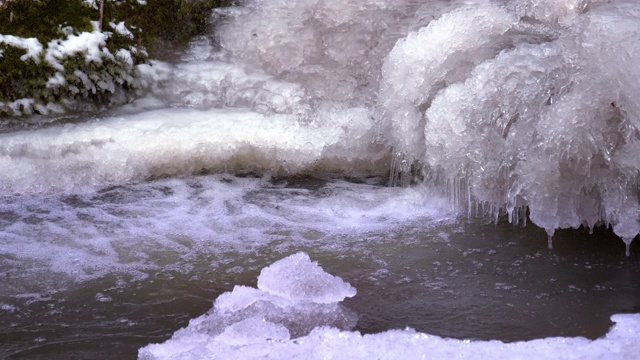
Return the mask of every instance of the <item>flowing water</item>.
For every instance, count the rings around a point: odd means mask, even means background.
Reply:
[[[209,311],[218,296],[238,296],[236,285],[261,289],[259,271],[285,256],[304,251],[326,271],[349,283],[358,293],[335,295],[345,308],[344,322],[317,323],[393,339],[392,329],[410,329],[447,338],[512,342],[560,336],[594,339],[610,334],[613,314],[640,312],[640,248],[633,239],[640,230],[637,151],[640,141],[637,104],[640,51],[640,7],[632,1],[446,1],[278,1],[253,1],[218,11],[212,19],[216,31],[196,39],[174,64],[154,63],[154,89],[148,96],[100,115],[5,121],[0,137],[0,255],[0,357],[12,359],[135,358],[142,346],[164,342],[192,319]],[[269,328],[271,338],[287,344],[289,334],[314,344],[307,330]],[[197,349],[201,319],[172,339]],[[228,344],[246,345],[244,336],[228,337],[239,329],[230,323],[206,334],[226,337]],[[284,269],[269,281],[287,284]],[[145,358],[162,358],[154,348],[146,348]],[[403,345],[408,354],[420,347]],[[194,349],[193,359],[207,355]],[[622,330],[628,320],[617,318]]]

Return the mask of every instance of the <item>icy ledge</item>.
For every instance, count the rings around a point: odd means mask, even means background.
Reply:
[[[223,294],[216,300],[210,313],[192,320],[187,327],[178,331],[165,343],[149,345],[139,350],[139,360],[170,359],[174,360],[201,359],[398,359],[406,358],[457,359],[521,359],[534,357],[540,359],[631,359],[638,357],[637,330],[640,326],[640,314],[614,315],[611,319],[616,323],[605,337],[593,341],[583,338],[549,338],[506,344],[500,341],[475,341],[448,339],[417,332],[411,329],[393,330],[378,334],[366,335],[350,331],[358,318],[339,304],[342,299],[356,295],[355,289],[341,279],[325,272],[303,252],[283,259],[262,270],[258,280],[258,289],[238,285],[232,292]]]

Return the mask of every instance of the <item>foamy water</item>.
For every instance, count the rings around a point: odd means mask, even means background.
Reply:
[[[116,282],[90,296],[110,302],[109,289],[152,286],[156,274],[168,272],[181,279],[202,279],[219,270],[224,278],[254,272],[295,251],[315,249],[341,264],[339,255],[361,252],[372,265],[373,279],[390,271],[388,264],[372,253],[426,242],[435,253],[423,256],[439,268],[442,264],[435,254],[452,248],[445,242],[453,225],[473,218],[496,219],[505,212],[512,224],[530,220],[547,231],[550,245],[558,229],[609,225],[624,241],[633,260],[631,242],[640,230],[638,219],[638,93],[640,7],[633,1],[529,0],[507,1],[331,1],[252,1],[215,12],[215,32],[195,39],[176,64],[154,63],[145,71],[156,82],[148,96],[99,116],[46,123],[47,119],[29,119],[30,127],[3,126],[0,136],[0,235],[2,312],[15,315],[26,305],[61,296],[85,283]],[[389,347],[389,357],[400,356],[400,349],[417,355],[435,347],[443,354],[459,350],[463,356],[518,356],[528,351],[571,356],[573,346],[611,353],[613,344],[628,349],[636,317],[615,317],[616,325],[605,340],[565,339],[536,341],[511,345],[450,340],[407,330],[362,336],[349,327],[309,329],[303,335],[253,317],[245,324],[218,324],[228,346],[241,357],[256,352],[270,356],[319,357],[346,353],[358,358]],[[194,359],[216,355],[199,342],[205,338],[189,329],[180,346],[192,346]],[[491,263],[492,248],[468,265],[477,270]],[[627,289],[627,282],[612,280],[616,285],[592,284],[592,289]],[[325,356],[311,349],[319,342],[332,344]],[[263,329],[248,341],[242,330]],[[255,259],[236,266],[230,258]],[[442,273],[429,286],[447,282]],[[515,262],[544,257],[537,252]],[[584,351],[575,354],[587,358],[598,352]]]

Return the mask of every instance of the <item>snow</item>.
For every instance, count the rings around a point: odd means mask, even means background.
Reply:
[[[73,34],[68,35],[66,40],[52,40],[48,44],[45,56],[45,60],[53,67],[63,72],[64,67],[61,63],[62,59],[70,57],[76,54],[82,54],[87,62],[95,62],[101,64],[104,56],[111,57],[105,47],[108,35],[100,32],[83,32],[77,35]]]
[[[115,57],[123,61],[127,64],[131,66],[133,66],[133,59],[130,51],[128,50],[123,49],[119,49],[116,53]]]
[[[0,44],[4,43],[4,44],[26,50],[26,53],[19,58],[23,61],[27,61],[28,59],[32,59],[36,64],[40,64],[40,56],[43,51],[43,47],[41,43],[35,38],[22,38],[11,35],[4,35],[0,34]],[[0,57],[2,55],[0,52]]]
[[[56,72],[55,75],[49,78],[46,84],[46,87],[49,88],[57,87],[66,85],[67,81],[63,74],[60,72]]]
[[[110,22],[109,25],[119,34],[127,37],[131,39],[133,39],[134,35],[133,34],[126,26],[123,20],[122,22],[121,22],[117,24],[113,22]]]

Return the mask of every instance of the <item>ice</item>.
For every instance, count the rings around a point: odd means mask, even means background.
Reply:
[[[267,293],[286,298],[290,300],[305,301],[310,301],[316,303],[332,303],[341,301],[348,297],[352,297],[356,294],[355,289],[341,279],[324,272],[322,268],[316,263],[311,262],[307,254],[303,253],[298,253],[277,262],[262,270],[258,279],[258,288]],[[283,276],[287,281],[283,281]]]
[[[247,1],[241,6],[216,11],[216,34],[198,37],[176,66],[160,63],[138,66],[139,86],[154,84],[152,94],[120,110],[138,113],[126,122],[117,114],[95,123],[24,133],[3,134],[0,163],[16,171],[0,176],[2,192],[28,192],[126,183],[152,177],[207,171],[247,171],[283,174],[337,173],[342,176],[389,175],[390,183],[424,182],[425,195],[434,184],[448,194],[453,204],[473,217],[474,212],[497,219],[500,211],[507,211],[510,221],[521,224],[529,218],[550,233],[559,228],[609,226],[629,243],[640,231],[637,181],[640,108],[637,103],[640,49],[640,5],[631,1],[568,0],[470,1],[288,1]],[[113,55],[103,52],[104,34],[93,32],[67,36],[66,40],[49,44],[46,57],[56,67],[61,57],[83,51],[93,62]],[[90,74],[77,71],[75,92],[115,91],[113,82],[92,80]],[[44,108],[31,98],[2,105],[14,112],[58,112],[60,108]],[[58,73],[46,82],[50,88],[66,82]],[[130,63],[131,54],[121,49],[116,58]],[[20,46],[37,52],[38,47],[20,39]]]
[[[609,224],[628,246],[640,230],[638,195],[638,96],[640,5],[630,1],[398,1],[247,1],[245,5],[217,11],[216,34],[196,39],[177,66],[156,62],[138,67],[142,83],[155,85],[151,95],[94,121],[20,131],[9,129],[0,134],[0,166],[10,170],[0,174],[1,195],[75,193],[144,182],[149,179],[205,173],[254,173],[274,175],[334,175],[346,177],[386,176],[393,163],[392,180],[396,172],[407,173],[412,165],[425,184],[402,190],[344,191],[338,196],[321,199],[288,200],[301,222],[327,219],[348,229],[374,229],[422,216],[450,216],[430,185],[443,186],[454,204],[471,216],[475,213],[497,218],[502,208],[516,224],[529,218],[548,232],[550,245],[555,229]],[[83,51],[97,60],[106,54],[100,51],[104,38],[99,33],[81,33],[50,45],[53,59]],[[72,259],[52,258],[32,244],[33,255],[58,270],[71,268]],[[34,99],[22,99],[3,105],[18,113],[40,106]],[[93,83],[89,73],[76,73],[88,89],[110,88],[108,83]],[[73,249],[72,256],[109,266],[94,253]],[[6,37],[3,42],[12,42],[38,53],[37,44]],[[68,80],[58,72],[47,81],[49,87],[61,86]],[[96,235],[75,229],[74,242]],[[70,230],[53,226],[55,238],[63,238]],[[51,106],[37,110],[43,113],[60,113],[62,108]],[[115,53],[123,62],[132,57],[126,49]],[[313,230],[326,235],[328,229],[314,226]],[[116,256],[106,244],[104,256]],[[153,238],[159,231],[140,232]],[[272,219],[257,217],[266,224]],[[134,224],[136,231],[146,225]]]
[[[392,141],[397,151],[403,153],[412,152],[419,144],[424,142],[422,133],[414,130],[424,128],[424,118],[421,113],[430,106],[433,96],[441,89],[466,77],[467,73],[482,61],[494,57],[505,45],[505,34],[516,24],[517,18],[500,7],[489,5],[464,7],[446,14],[417,31],[398,41],[393,49],[386,58],[382,70],[383,80],[380,91],[380,101],[385,110],[382,116],[387,117],[392,129]]]
[[[194,40],[177,65],[155,62],[137,67],[133,87],[152,85],[150,94],[126,106],[88,117],[25,119],[24,126],[2,125],[0,150],[0,184],[0,244],[7,266],[24,273],[13,292],[43,294],[62,292],[66,286],[117,276],[135,281],[176,272],[192,279],[216,271],[239,277],[259,268],[246,259],[254,255],[271,259],[300,250],[377,261],[373,243],[390,252],[413,243],[415,233],[456,219],[441,191],[470,218],[477,214],[497,219],[505,210],[514,224],[530,220],[546,230],[550,247],[557,228],[611,226],[628,247],[640,230],[638,192],[639,142],[640,6],[636,1],[532,0],[459,1],[317,0],[310,1],[250,0],[237,7],[216,11],[216,32]],[[443,338],[406,329],[365,335],[352,331],[356,316],[337,302],[355,294],[354,287],[328,274],[301,252],[264,269],[255,287],[239,286],[217,298],[213,309],[176,333],[170,341],[141,349],[141,358],[416,358],[557,358],[634,357],[640,319],[635,315],[614,316],[615,325],[603,339],[553,338],[506,344]],[[93,33],[76,34],[49,45],[48,60],[58,67],[66,55],[84,53],[97,62],[113,56],[104,49],[104,38]],[[319,189],[280,185],[279,176],[345,177],[363,182],[358,184],[333,179]],[[14,112],[61,112],[61,107],[41,108],[34,98],[0,105]],[[85,72],[76,73],[75,91],[111,88]],[[25,61],[42,51],[36,42],[6,37],[0,40],[23,48]],[[91,290],[90,301],[99,305],[118,298],[102,288]],[[366,185],[370,179],[388,178],[412,187],[398,188]],[[419,283],[431,291],[447,290],[442,279],[425,279]],[[61,70],[46,82],[52,89],[70,81]],[[120,49],[112,55],[125,65],[131,65],[131,50]],[[384,268],[362,277],[374,282],[393,274]],[[454,264],[441,259],[433,262],[457,275]],[[432,240],[449,245],[445,228]],[[502,289],[512,288],[509,282],[492,282]],[[239,178],[232,174],[257,174],[259,178]],[[524,269],[519,259],[507,263]],[[3,312],[17,311],[2,305]]]
[[[227,109],[202,111],[189,109],[168,109],[148,112],[127,117],[114,117],[98,122],[42,129],[35,134],[29,131],[0,134],[0,165],[15,169],[0,175],[0,190],[6,193],[29,193],[81,189],[89,186],[121,184],[157,176],[196,173],[203,170],[220,172],[231,171],[268,171],[274,174],[292,174],[323,170],[327,172],[341,171],[348,163],[354,176],[375,173],[386,155],[367,143],[349,143],[354,139],[371,136],[371,124],[368,111],[361,109],[334,109],[324,115],[331,120],[320,126],[308,126],[300,124],[290,115],[265,116],[254,112]]]
[[[285,326],[266,321],[263,317],[256,316],[238,322],[226,328],[217,338],[217,340],[232,346],[243,346],[254,343],[258,344],[267,341],[285,341],[290,339],[290,334]]]
[[[387,359],[416,358],[506,359],[534,357],[540,359],[595,359],[604,358],[631,359],[637,356],[637,328],[640,324],[640,314],[613,315],[612,320],[615,324],[603,338],[594,340],[558,337],[508,343],[497,341],[479,341],[445,338],[418,332],[410,328],[365,335],[349,330],[349,322],[338,324],[326,320],[333,315],[345,316],[345,310],[335,302],[320,305],[305,299],[288,299],[253,288],[236,286],[232,292],[223,294],[218,298],[209,314],[192,320],[188,326],[176,332],[171,339],[163,343],[149,345],[140,349],[138,355],[140,360],[181,359],[214,359],[219,358],[252,359],[258,358],[275,359],[289,358],[296,359],[362,359],[383,358]],[[323,280],[316,284],[314,280],[317,276],[345,284],[342,280],[325,273],[302,252],[283,259],[264,269],[258,280],[280,281],[292,289],[297,289],[296,279],[290,275],[298,269],[304,273],[310,270],[314,275],[307,279],[319,288],[323,288]],[[335,284],[330,284],[324,291],[335,294],[334,299],[342,299],[343,295],[354,296],[355,292],[331,289]],[[318,312],[313,306],[331,307],[332,311]]]
[[[165,357],[187,359],[215,358],[221,354],[228,357],[236,349],[250,348],[261,353],[265,343],[284,344],[288,341],[306,336],[315,329],[328,326],[349,331],[355,325],[357,318],[352,312],[338,303],[346,297],[355,296],[355,290],[341,279],[325,272],[304,253],[297,253],[276,262],[262,271],[258,279],[259,289],[242,286],[236,286],[233,291],[220,295],[209,313],[191,321],[189,325],[175,333],[167,343],[150,345],[139,350],[139,359],[160,359]],[[277,290],[262,289],[266,286]]]
[[[407,30],[402,23],[395,24],[386,20],[396,11],[402,11],[406,8],[414,8],[418,5],[411,2],[398,4],[384,0],[367,2],[352,0],[338,2],[334,1],[278,1],[249,1],[244,9],[226,12],[224,19],[218,26],[218,37],[226,59],[235,64],[240,64],[250,69],[259,69],[282,80],[299,84],[305,89],[308,99],[321,102],[334,101],[354,103],[359,102],[371,103],[379,76],[379,67],[384,55],[398,38],[398,34],[405,34]]]
[[[387,127],[393,152],[392,172],[407,173],[417,166],[425,170],[430,178],[446,179],[446,183],[463,183],[465,190],[452,192],[455,204],[471,210],[474,202],[506,210],[516,223],[522,208],[528,207],[531,220],[551,233],[556,229],[608,225],[628,243],[640,232],[636,157],[631,155],[638,147],[638,106],[635,100],[640,92],[637,82],[631,81],[639,76],[637,64],[640,54],[640,10],[637,3],[624,1],[532,1],[462,6],[398,41],[384,61],[380,91],[381,120]]]
[[[454,204],[472,216],[477,212],[495,218],[505,210],[513,223],[522,223],[527,217],[550,233],[559,228],[609,226],[629,244],[640,230],[637,181],[639,108],[637,104],[640,48],[640,5],[630,1],[560,0],[391,2],[387,1],[273,1],[252,1],[216,12],[216,34],[197,38],[177,66],[159,63],[138,66],[140,88],[154,83],[153,94],[121,110],[139,113],[125,121],[116,114],[94,123],[2,135],[1,164],[15,171],[0,176],[2,192],[13,193],[48,191],[134,182],[153,177],[208,171],[247,171],[283,174],[337,173],[345,177],[391,174],[390,183],[422,182],[444,188]],[[45,58],[55,67],[63,57],[82,52],[93,62],[113,55],[102,50],[106,34],[86,32],[49,44]],[[94,81],[89,73],[77,71],[74,92],[116,91],[112,81]],[[23,99],[2,105],[14,112],[58,112],[62,109],[44,107],[33,99]],[[29,56],[42,50],[35,43],[5,36],[2,41],[23,47]],[[57,73],[46,82],[49,87],[63,86],[68,79]],[[115,57],[130,64],[131,54],[122,48]],[[165,105],[171,109],[147,111]]]

